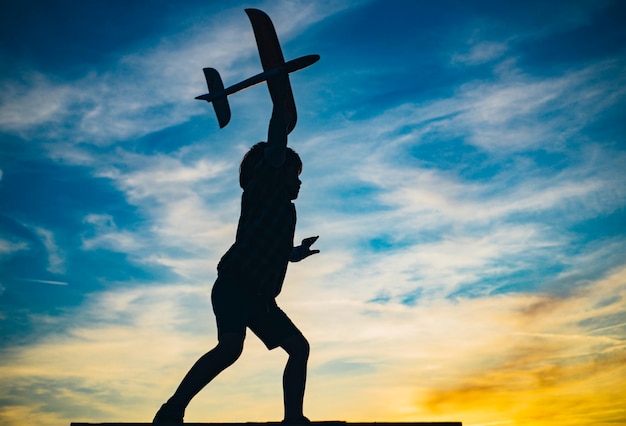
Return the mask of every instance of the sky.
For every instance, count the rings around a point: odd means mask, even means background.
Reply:
[[[312,344],[304,414],[315,420],[382,421],[462,421],[464,425],[626,425],[623,397],[626,385],[626,8],[620,0],[526,1],[449,0],[433,1],[103,1],[36,1],[4,2],[0,25],[0,424],[61,425],[71,422],[149,422],[195,360],[216,344],[216,326],[209,299],[218,260],[233,242],[239,211],[238,165],[247,148],[265,138],[272,106],[266,87],[259,85],[230,97],[232,120],[220,130],[211,105],[193,98],[207,92],[202,67],[215,67],[229,86],[262,70],[245,7],[257,7],[272,16],[286,59],[319,53],[321,61],[290,76],[299,118],[288,142],[304,159],[295,241],[317,234],[320,253],[290,267],[279,302]],[[186,422],[265,421],[282,419],[281,374],[287,356],[279,350],[270,351],[250,332],[242,357],[197,396],[187,409]]]

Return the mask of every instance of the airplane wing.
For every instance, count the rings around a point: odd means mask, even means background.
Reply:
[[[257,9],[245,9],[252,25],[262,65],[264,71],[270,70],[284,66],[285,62],[278,38],[272,22],[268,15]],[[285,119],[287,126],[287,133],[290,133],[295,127],[297,120],[297,115],[295,103],[291,86],[287,75],[287,90],[285,96]],[[271,79],[266,82],[273,102],[275,100],[275,92]]]

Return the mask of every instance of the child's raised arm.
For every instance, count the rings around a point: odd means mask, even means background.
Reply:
[[[274,85],[276,95],[274,100],[273,109],[268,131],[268,144],[264,154],[265,159],[274,167],[281,167],[285,160],[285,150],[287,145],[288,139],[287,127],[285,117],[285,95],[287,90],[288,80],[287,74],[281,74],[273,78],[272,84]]]

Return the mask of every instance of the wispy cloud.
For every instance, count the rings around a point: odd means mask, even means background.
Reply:
[[[236,167],[226,167],[223,158],[212,159],[204,154],[198,158],[191,146],[192,155],[185,154],[165,156],[141,155],[118,151],[113,162],[105,164],[97,174],[110,180],[126,197],[129,203],[138,207],[143,220],[137,229],[119,229],[110,215],[93,213],[84,218],[93,228],[84,236],[83,245],[88,249],[105,246],[129,254],[136,260],[155,262],[169,267],[182,276],[198,276],[198,268],[201,276],[210,268],[205,264],[213,258],[216,263],[219,252],[224,251],[233,237],[238,204],[237,195],[227,188],[236,189]]]
[[[83,249],[90,250],[98,248],[104,248],[112,251],[130,253],[144,245],[139,236],[127,231],[119,231],[113,219],[110,215],[94,214],[89,214],[84,219],[85,223],[92,226],[92,232],[84,236],[82,242]]]
[[[37,226],[35,229],[36,234],[40,237],[48,255],[48,264],[47,268],[49,272],[56,274],[61,274],[65,272],[65,256],[63,252],[56,243],[54,236],[52,232]]]
[[[23,132],[41,124],[57,120],[66,113],[65,108],[72,98],[78,99],[79,91],[73,90],[70,85],[55,84],[42,74],[34,72],[28,77],[28,84],[3,81],[2,94],[0,98],[0,126],[5,131]]]
[[[0,256],[5,256],[20,251],[28,249],[28,244],[22,241],[20,242],[16,242],[0,239]]]
[[[452,56],[452,63],[459,63],[465,65],[476,65],[481,64],[500,58],[507,49],[506,43],[498,42],[482,41],[473,45],[472,45],[467,53],[457,53]]]
[[[613,83],[595,84],[596,67],[570,75],[543,79],[517,73],[509,74],[496,81],[464,86],[455,96],[421,105],[403,105],[371,119],[301,142],[302,150],[313,163],[304,165],[312,177],[310,196],[303,190],[304,214],[317,218],[320,234],[330,239],[329,246],[341,247],[366,260],[355,260],[357,281],[371,282],[378,291],[366,296],[373,299],[385,292],[377,282],[396,288],[390,291],[399,299],[419,286],[434,286],[449,292],[482,279],[487,283],[477,294],[493,291],[503,277],[547,267],[572,266],[563,250],[575,243],[576,236],[569,231],[573,224],[616,211],[624,205],[626,193],[619,182],[626,178],[623,171],[626,158],[602,141],[591,140],[581,131],[599,117],[585,115],[589,97],[600,100],[612,97]],[[456,161],[450,168],[436,167],[427,160],[430,151],[445,153],[447,143],[455,143]],[[370,241],[381,238],[397,249],[368,255]],[[560,161],[555,168],[534,157],[536,150],[554,152]],[[355,206],[340,199],[368,187],[367,197],[354,198]],[[597,113],[625,100],[618,96],[608,103],[599,102]],[[542,137],[518,129],[517,122],[530,129],[541,128]],[[486,131],[499,143],[487,143],[483,136]],[[563,121],[575,121],[576,134]],[[512,137],[520,142],[505,146],[504,141]],[[395,271],[383,279],[377,274],[382,271]],[[328,200],[325,208],[317,200]],[[473,161],[478,154],[484,161]],[[467,148],[473,145],[479,152]]]

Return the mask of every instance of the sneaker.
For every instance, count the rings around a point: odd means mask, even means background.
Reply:
[[[152,424],[183,424],[184,408],[178,407],[173,405],[169,403],[164,403],[161,407],[156,414],[153,420]]]

